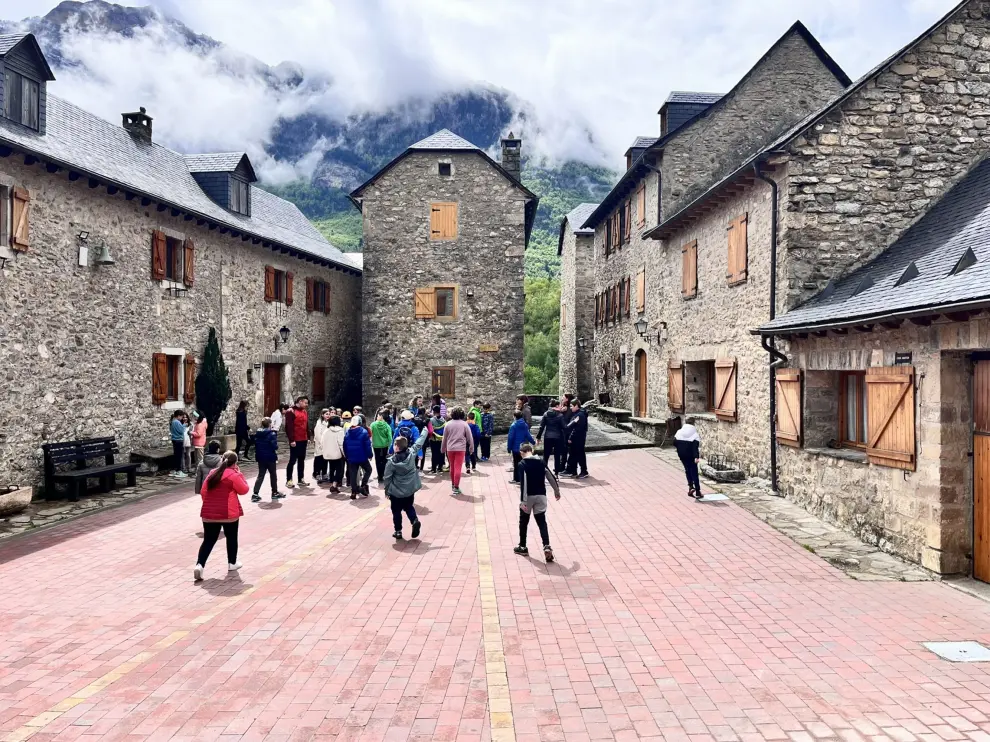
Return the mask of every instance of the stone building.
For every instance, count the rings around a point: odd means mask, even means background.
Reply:
[[[418,394],[441,393],[446,399],[465,405],[477,398],[492,403],[501,428],[510,422],[515,396],[523,390],[523,304],[524,254],[535,218],[538,198],[520,183],[520,141],[511,135],[502,141],[502,164],[495,162],[486,152],[445,129],[409,147],[351,195],[363,215],[363,390],[366,407],[387,400],[404,402]]]
[[[592,303],[594,292],[594,268],[592,257],[594,230],[581,226],[598,204],[583,203],[568,213],[561,223],[558,244],[561,278],[561,300],[559,334],[559,396],[570,393],[585,401],[593,396],[594,383],[590,349],[594,333],[594,315]]]
[[[0,308],[0,361],[6,387],[0,407],[0,483],[31,484],[40,481],[40,443],[115,434],[123,452],[162,445],[172,409],[195,406],[194,379],[210,328],[217,328],[235,400],[248,399],[254,425],[278,403],[306,393],[315,401],[356,399],[360,393],[360,321],[350,308],[359,305],[360,271],[353,261],[330,245],[293,205],[256,187],[252,164],[243,152],[184,156],[154,142],[151,117],[142,110],[124,115],[121,128],[47,93],[44,83],[53,78],[34,37],[0,36],[0,58],[9,74],[0,75],[4,105],[0,123]]]

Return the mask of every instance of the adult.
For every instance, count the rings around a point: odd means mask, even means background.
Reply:
[[[417,395],[411,399],[409,405],[408,410],[415,416],[423,405],[424,399],[422,395]]]
[[[237,467],[237,454],[229,451],[223,455],[220,465],[212,471],[205,481],[201,492],[202,498],[201,516],[203,524],[204,535],[194,570],[194,579],[198,581],[202,580],[205,565],[222,529],[225,535],[228,561],[228,571],[238,571],[243,565],[237,561],[239,519],[244,513],[238,498],[249,491],[248,483]]]
[[[191,413],[194,423],[190,435],[193,448],[193,468],[197,468],[204,460],[208,423],[204,415],[199,410],[195,410]]]
[[[371,460],[373,456],[373,450],[371,437],[360,414],[352,417],[352,423],[345,433],[343,447],[348,466],[349,483],[351,488],[351,500],[356,499],[359,493],[366,497],[370,495],[368,484],[372,471]],[[358,485],[359,470],[364,473]]]
[[[249,460],[249,453],[253,443],[248,422],[248,404],[247,400],[241,400],[237,408],[235,416],[235,429],[236,441],[235,452],[245,461]],[[243,443],[243,454],[241,448]]]
[[[587,413],[581,407],[580,400],[574,399],[571,403],[572,417],[566,429],[568,448],[567,469],[562,476],[574,477],[582,479],[589,476],[587,469],[586,453],[585,449],[588,427]]]
[[[304,479],[304,464],[306,456],[309,435],[308,428],[308,397],[301,396],[295,400],[294,406],[286,412],[285,419],[286,435],[289,441],[290,453],[286,476],[287,480],[286,485],[289,489],[295,487],[292,474],[293,466],[296,466],[300,486],[310,486]]]
[[[169,436],[172,444],[173,456],[173,469],[171,476],[179,478],[184,478],[188,476],[183,470],[184,458],[184,441],[186,434],[185,424],[183,424],[184,414],[183,410],[176,410],[173,414],[169,426]]]
[[[528,427],[532,427],[532,413],[528,397],[528,396],[524,394],[517,397],[517,407],[522,413]]]
[[[544,453],[543,458],[549,466],[552,457],[553,474],[558,475],[563,469],[562,462],[566,446],[564,436],[564,419],[561,413],[558,400],[553,399],[549,408],[542,418],[535,442],[540,443],[542,438]]]
[[[449,464],[452,486],[452,497],[462,494],[459,487],[465,459],[474,449],[473,435],[467,422],[464,408],[456,405],[451,411],[451,420],[447,422],[443,429],[443,437],[441,447],[441,451],[446,454]]]
[[[561,412],[563,425],[565,432],[573,416],[571,404],[576,395],[570,393],[566,393],[561,404]],[[560,472],[563,473],[566,469],[568,454],[567,448],[566,431],[561,446],[562,450],[561,455]]]
[[[278,433],[284,422],[284,413],[288,410],[288,405],[280,404],[275,409],[270,415],[271,421],[271,429]]]

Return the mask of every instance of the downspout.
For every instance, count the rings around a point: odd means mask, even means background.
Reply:
[[[775,369],[787,363],[789,359],[775,348],[773,335],[762,337],[762,347],[770,354],[769,375],[769,390],[770,418],[769,423],[770,445],[770,467],[772,491],[779,496],[779,486],[777,460],[776,418],[777,414]],[[761,168],[759,159],[754,165],[754,172],[757,178],[769,184],[771,189],[771,240],[769,306],[770,321],[775,318],[776,310],[777,257],[778,237],[778,186],[776,181],[766,175]]]

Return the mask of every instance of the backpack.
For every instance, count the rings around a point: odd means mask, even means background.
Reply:
[[[414,426],[403,425],[398,428],[398,434],[406,439],[411,449],[416,440],[413,433]]]

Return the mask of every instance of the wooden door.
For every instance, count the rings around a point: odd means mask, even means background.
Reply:
[[[282,364],[265,364],[264,369],[264,416],[270,416],[275,409],[277,409],[282,400],[281,380],[283,367]]]
[[[635,407],[637,416],[642,417],[647,417],[647,357],[645,351],[641,350],[637,352],[635,361],[636,401]]]
[[[990,582],[990,361],[978,361],[975,365],[973,387],[974,423],[974,438],[973,442],[974,460],[974,519],[973,576],[981,581]]]

